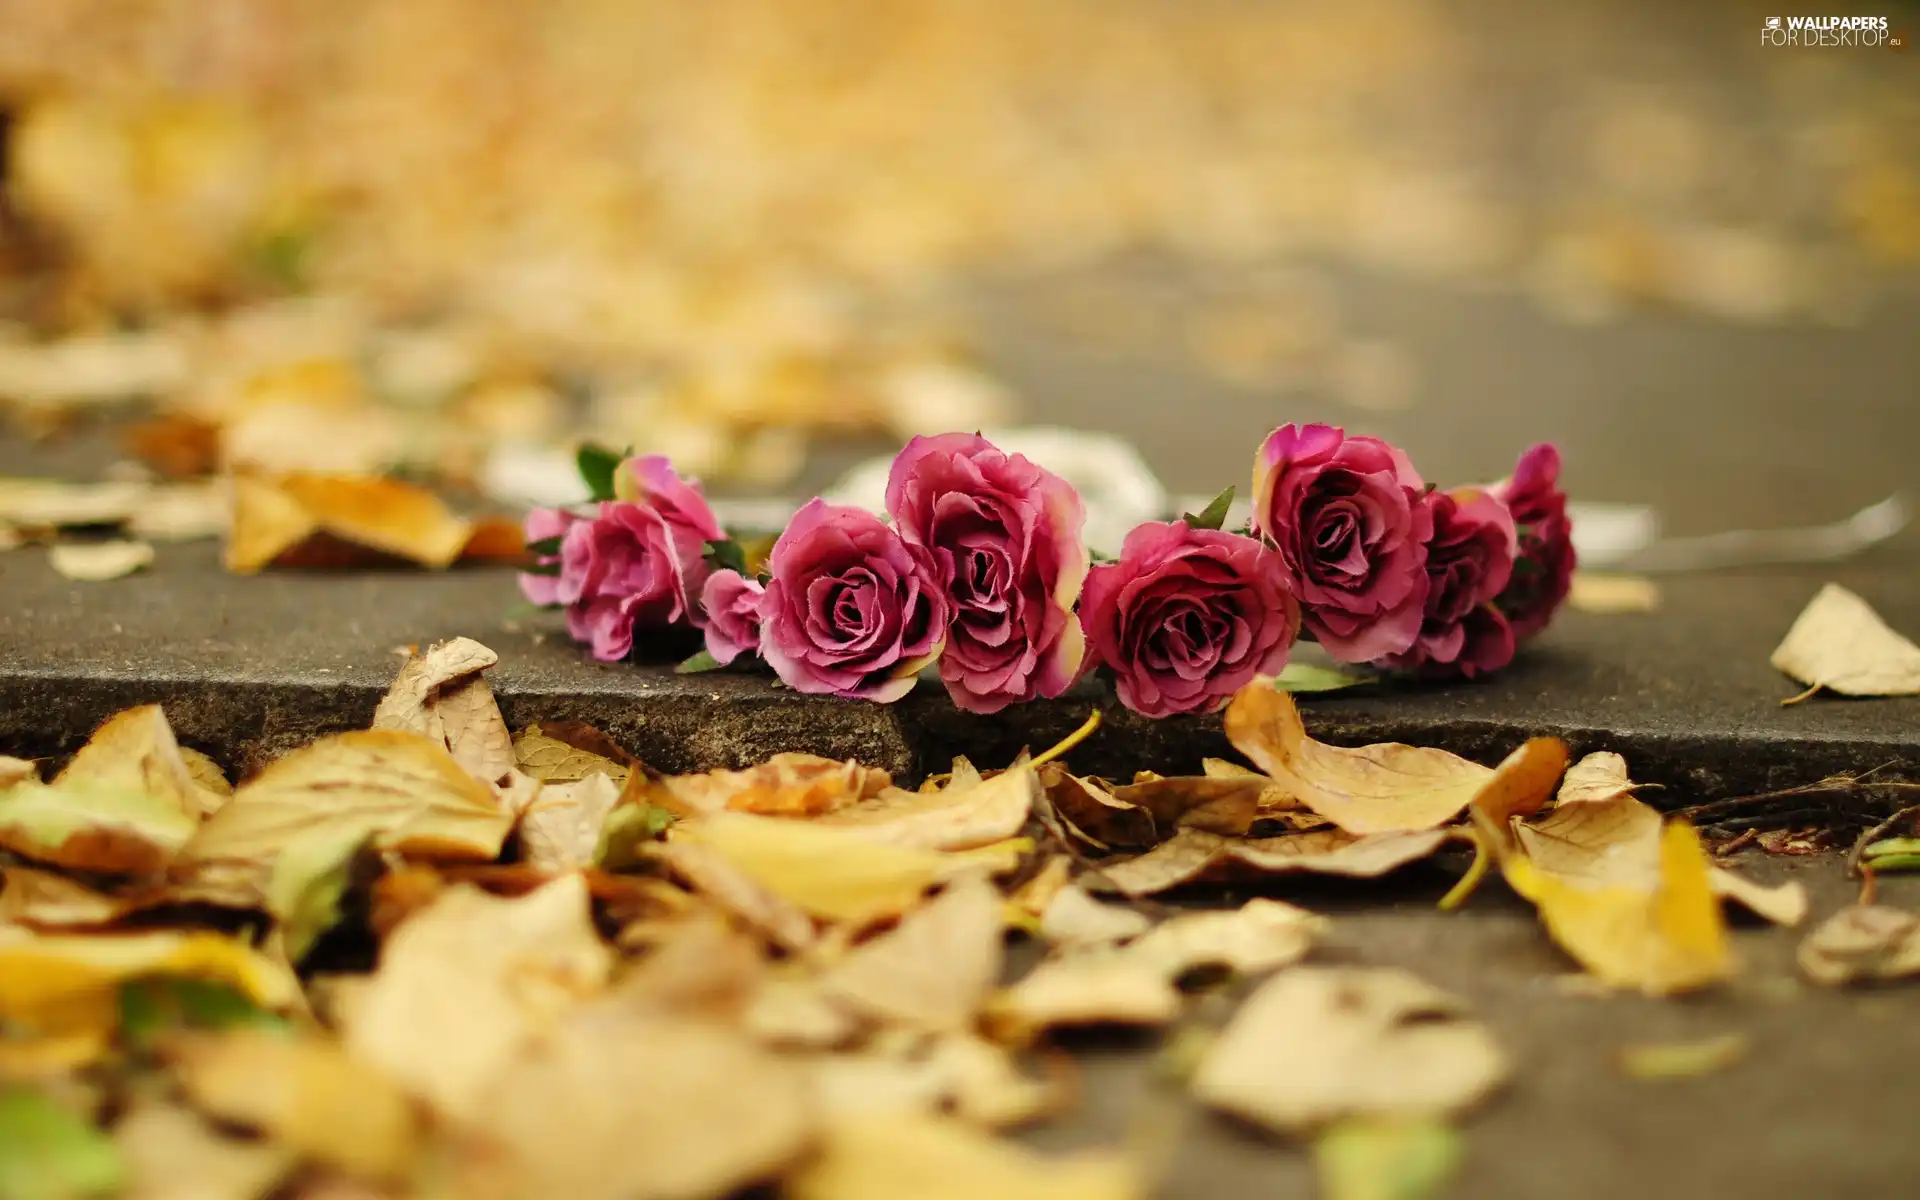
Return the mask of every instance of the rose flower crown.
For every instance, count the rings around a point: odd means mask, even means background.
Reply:
[[[1567,594],[1575,561],[1557,450],[1548,443],[1525,450],[1509,479],[1443,491],[1426,484],[1404,452],[1380,439],[1313,424],[1275,428],[1254,456],[1252,521],[1244,533],[1221,530],[1232,488],[1199,515],[1135,526],[1116,561],[1094,562],[1083,540],[1084,504],[1062,477],[973,433],[915,437],[893,461],[885,493],[886,516],[816,498],[799,510],[757,563],[719,523],[699,488],[657,454],[622,458],[591,446],[578,459],[595,504],[530,512],[525,533],[537,562],[520,580],[530,602],[564,609],[569,633],[603,661],[626,659],[638,634],[681,627],[702,631],[706,649],[681,667],[697,671],[759,658],[795,691],[883,702],[898,700],[932,666],[958,707],[979,714],[1064,692],[1089,671],[1108,672],[1121,703],[1146,717],[1216,711],[1253,678],[1280,674],[1297,639],[1314,639],[1336,660],[1394,671],[1472,677],[1507,665],[1519,645],[1545,627]]]

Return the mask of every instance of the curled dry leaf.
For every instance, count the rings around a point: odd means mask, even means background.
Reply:
[[[1159,924],[1125,948],[1124,953],[1129,959],[1150,962],[1171,980],[1203,966],[1222,966],[1239,973],[1258,973],[1289,965],[1302,959],[1328,927],[1326,918],[1278,900],[1255,898],[1236,910],[1192,912],[1173,917]]]
[[[1728,978],[1736,969],[1724,922],[1710,883],[1711,865],[1696,833],[1684,821],[1667,824],[1658,843],[1658,880],[1652,890],[1615,884],[1581,885],[1542,868],[1520,853],[1503,854],[1502,870],[1514,890],[1534,903],[1554,940],[1604,984],[1657,996],[1700,989]]]
[[[851,1052],[816,1054],[805,1059],[811,1088],[824,1120],[875,1119],[906,1113],[933,1114],[948,1111],[968,1123],[995,1128],[1023,1123],[1045,1112],[1058,1102],[1058,1088],[1023,1075],[1004,1048],[964,1032],[931,1038],[891,1039],[894,1044]]]
[[[809,911],[765,885],[713,847],[684,837],[648,847],[649,854],[661,861],[692,890],[735,917],[776,946],[791,952],[809,948],[817,939],[817,929]]]
[[[645,957],[615,983],[606,1002],[639,1011],[667,1011],[686,1015],[736,1019],[767,978],[769,969],[760,941],[735,928],[723,915],[706,909],[700,909],[658,923],[661,927]]]
[[[1078,886],[1066,885],[1057,892],[1040,917],[1040,933],[1048,942],[1062,949],[1073,949],[1108,946],[1137,937],[1152,927],[1152,922],[1143,914],[1128,907],[1099,903]]]
[[[1013,1200],[1141,1200],[1147,1190],[1128,1161],[1111,1155],[1089,1154],[1051,1160],[1018,1145],[994,1139],[959,1121],[915,1114],[882,1118],[855,1118],[835,1122],[826,1129],[821,1149],[788,1179],[786,1192],[797,1200],[894,1200],[909,1196],[922,1200],[972,1200],[988,1196]]]
[[[300,962],[320,937],[338,923],[341,917],[341,903],[351,883],[355,861],[370,841],[370,831],[361,825],[326,826],[290,840],[274,862],[265,892],[266,909],[278,921],[282,948],[291,962]]]
[[[185,814],[196,817],[215,811],[225,803],[221,792],[201,784],[192,761],[177,741],[160,705],[145,705],[119,712],[101,725],[56,778],[55,784],[127,792],[142,792],[169,803]]]
[[[189,1099],[207,1114],[222,1121],[256,1129],[303,1158],[362,1178],[397,1179],[409,1168],[424,1131],[410,1101],[384,1076],[346,1055],[334,1041],[253,1029],[240,1029],[220,1034],[180,1035],[170,1042],[166,1053]]]
[[[209,815],[223,805],[233,791],[233,786],[218,763],[205,753],[190,747],[180,746],[179,751],[191,777],[204,793],[198,798],[203,810],[203,815]]]
[[[1093,950],[1044,961],[1013,985],[992,998],[987,1009],[990,1021],[1010,1038],[1022,1039],[1050,1027],[1100,1025],[1163,1025],[1177,1018],[1183,999],[1166,972],[1155,962],[1111,950]]]
[[[392,479],[296,472],[278,476],[240,473],[233,479],[233,511],[225,557],[229,571],[251,574],[301,549],[318,535],[328,535],[345,545],[429,567],[445,567],[457,560],[473,533],[473,524],[454,515],[438,497],[419,487]]]
[[[47,560],[56,573],[69,580],[80,582],[103,582],[124,577],[152,565],[155,560],[155,550],[148,542],[131,540],[113,540],[97,542],[62,542],[49,548]]]
[[[1001,901],[996,888],[976,874],[955,881],[934,900],[903,916],[897,927],[853,949],[825,972],[820,981],[823,991],[837,1002],[873,1021],[938,1031],[965,1029],[999,977],[1002,963]]]
[[[1770,657],[1771,666],[1809,686],[1809,692],[1824,688],[1847,696],[1920,695],[1920,646],[1891,629],[1860,595],[1829,581],[1813,598]]]
[[[1386,968],[1302,968],[1277,974],[1247,1000],[1213,1045],[1190,1082],[1196,1096],[1210,1106],[1282,1132],[1297,1132],[1347,1116],[1438,1117],[1460,1112],[1488,1096],[1507,1076],[1506,1058],[1482,1025],[1463,1017],[1459,1000],[1402,970]]]
[[[1041,789],[1036,770],[1023,759],[991,778],[982,779],[975,771],[957,772],[945,788],[932,792],[910,792],[889,787],[870,800],[839,809],[820,819],[819,824],[873,843],[926,850],[959,851],[987,846],[1016,835],[1025,825]]]
[[[755,767],[743,770],[715,770],[698,774],[665,777],[658,785],[664,796],[659,802],[674,811],[688,815],[732,811],[768,816],[813,817],[829,813],[877,795],[892,782],[886,770],[866,767],[853,760],[840,761],[803,753],[782,753]]]
[[[612,957],[592,927],[586,885],[579,875],[567,875],[516,899],[496,899],[466,884],[452,887],[396,929],[383,949],[379,969],[343,1010],[344,1041],[349,1053],[384,1072],[452,1118],[470,1117],[481,1100],[480,1088],[563,1014],[606,985]]]
[[[482,672],[498,662],[496,653],[472,639],[460,637],[432,646],[425,654],[409,657],[377,708],[371,726],[375,729],[413,732],[444,746],[459,764],[481,782],[498,788],[516,771],[517,763],[513,742]]]
[[[298,982],[285,967],[232,938],[207,932],[168,932],[102,935],[39,935],[0,928],[0,1019],[33,1031],[56,1034],[112,1030],[118,1019],[118,989],[125,981],[146,977],[179,977],[225,983],[265,1008],[284,1009],[294,1004],[300,995]]]
[[[405,854],[451,860],[488,861],[496,857],[514,818],[498,804],[492,792],[459,766],[443,746],[414,733],[374,729],[325,737],[285,756],[242,785],[222,809],[207,820],[182,851],[177,865],[187,868],[217,868],[252,878],[262,890],[280,853],[295,839],[349,829],[372,835],[375,847]]]
[[[24,867],[0,867],[0,926],[11,923],[37,929],[54,930],[104,926],[112,923],[138,906],[134,901],[94,890],[61,874]]]
[[[1920,974],[1920,915],[1884,906],[1858,905],[1843,909],[1811,931],[1798,947],[1797,960],[1801,971],[1814,982],[1834,986],[1863,981],[1898,979]]]
[[[1160,840],[1151,814],[1135,805],[1117,801],[1106,787],[1092,779],[1070,775],[1062,763],[1045,764],[1041,772],[1047,802],[1053,815],[1064,824],[1064,832],[1097,849],[1105,850],[1154,846]]]
[[[163,870],[195,834],[199,822],[167,800],[143,791],[118,789],[81,783],[47,784],[27,779],[0,793],[0,847],[35,861],[71,869],[123,875],[150,875]]]
[[[630,769],[628,765],[551,735],[539,724],[529,727],[513,740],[514,759],[520,771],[546,784],[575,782],[600,773],[621,786],[626,782]]]
[[[39,780],[37,765],[33,761],[0,754],[0,790],[4,790],[24,780]]]
[[[0,522],[24,529],[54,529],[83,526],[121,524],[137,512],[148,496],[148,485],[132,482],[76,483],[38,478],[0,478]]]
[[[946,855],[908,845],[891,845],[869,839],[858,830],[737,813],[719,813],[676,825],[673,840],[685,839],[710,850],[767,891],[815,917],[859,925],[898,915],[915,905],[930,886],[948,875]]]
[[[1190,830],[1133,859],[1102,866],[1096,879],[1131,896],[1149,895],[1189,883],[1242,880],[1289,872],[1304,872],[1352,877],[1375,877],[1432,854],[1452,835],[1439,829],[1356,835],[1335,828],[1264,838],[1236,839]]]
[[[670,1200],[727,1194],[774,1176],[805,1153],[814,1138],[814,1118],[802,1069],[723,1026],[656,1013],[639,1020],[609,1013],[581,1014],[555,1031],[493,1079],[470,1105],[473,1129],[499,1149],[501,1161],[479,1160],[469,1164],[484,1175],[464,1194],[484,1196],[563,1196],[575,1200]]]
[[[517,832],[523,861],[538,870],[556,874],[593,865],[604,825],[621,794],[621,785],[604,774],[595,773],[573,782],[544,784],[533,803],[522,813]]]
[[[1625,757],[1613,752],[1600,751],[1587,754],[1568,768],[1555,800],[1560,805],[1601,802],[1631,795],[1639,785],[1631,781]]]
[[[1287,788],[1301,803],[1348,832],[1361,834],[1432,829],[1455,818],[1493,775],[1488,768],[1438,749],[1392,743],[1353,748],[1331,746],[1309,738],[1291,696],[1258,679],[1238,692],[1224,715],[1225,729],[1235,748]]]
[[[147,1100],[119,1119],[113,1129],[113,1141],[125,1164],[129,1184],[124,1200],[255,1200],[270,1193],[295,1164],[289,1151],[273,1143],[245,1140],[215,1131],[204,1119],[189,1110]]]
[[[1478,812],[1497,821],[1532,815],[1547,805],[1567,769],[1568,749],[1558,738],[1540,737],[1528,740],[1505,758],[1474,794],[1470,803]]]

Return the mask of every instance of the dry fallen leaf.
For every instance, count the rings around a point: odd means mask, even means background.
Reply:
[[[563,739],[551,735],[538,724],[529,727],[513,740],[515,762],[522,772],[544,783],[563,783],[576,782],[596,773],[604,775],[618,785],[624,785],[631,767],[596,752],[576,746]]]
[[[1350,833],[1430,830],[1456,818],[1492,776],[1490,769],[1438,749],[1392,743],[1353,748],[1330,746],[1308,737],[1292,697],[1272,687],[1269,681],[1258,680],[1239,691],[1225,713],[1225,729],[1235,748],[1287,788],[1302,804]]]
[[[675,826],[671,841],[685,840],[710,850],[767,891],[817,918],[861,924],[897,915],[914,906],[933,883],[946,876],[947,857],[930,850],[869,840],[859,830],[830,827],[822,824],[735,813],[718,813]]]
[[[1073,874],[1074,860],[1066,854],[1052,854],[1028,878],[1014,889],[1007,898],[1009,924],[1032,930],[1059,892],[1068,886]]]
[[[655,1013],[638,1020],[615,1013],[581,1013],[511,1063],[472,1099],[471,1123],[500,1153],[471,1163],[479,1177],[464,1195],[512,1197],[551,1196],[580,1200],[674,1200],[727,1194],[774,1176],[809,1150],[815,1122],[802,1069],[722,1026]]]
[[[166,1053],[189,1099],[212,1118],[260,1130],[278,1144],[311,1161],[360,1177],[397,1180],[408,1169],[422,1139],[422,1128],[410,1101],[382,1075],[349,1057],[331,1040],[242,1028],[221,1034],[181,1035],[171,1040]]]
[[[497,899],[467,885],[453,886],[397,928],[383,947],[378,971],[352,998],[343,1015],[343,1040],[348,1051],[432,1103],[438,1111],[456,1119],[471,1117],[482,1100],[479,1090],[561,1015],[606,986],[612,956],[592,927],[586,884],[579,875],[567,875],[517,899]]]
[[[1172,979],[1202,966],[1222,966],[1239,973],[1260,973],[1299,962],[1329,925],[1324,917],[1277,900],[1257,897],[1235,910],[1186,913],[1170,918],[1129,944],[1123,952],[1129,959],[1151,963]]]
[[[0,847],[32,860],[70,869],[129,875],[152,875],[164,869],[195,836],[198,820],[180,811],[172,802],[145,792],[84,784],[46,784],[27,779],[0,793]]]
[[[537,798],[522,814],[517,830],[523,861],[539,870],[555,874],[592,866],[605,822],[621,795],[621,786],[604,774],[596,773],[570,783],[548,783],[541,787]]]
[[[126,523],[126,532],[141,540],[174,542],[212,538],[223,535],[227,529],[231,510],[230,487],[224,479],[203,482],[153,486]]]
[[[947,786],[937,791],[910,792],[888,787],[872,799],[844,807],[821,818],[817,823],[878,844],[930,850],[960,851],[987,846],[1014,836],[1024,827],[1041,790],[1036,769],[1023,758],[1008,769],[984,780],[972,770],[957,771]]]
[[[1653,889],[1615,884],[1584,885],[1548,871],[1521,853],[1503,853],[1502,870],[1514,890],[1534,903],[1553,938],[1602,983],[1658,996],[1695,990],[1727,979],[1736,969],[1725,925],[1710,883],[1711,865],[1696,833],[1684,822],[1675,821],[1665,827],[1658,845],[1658,882]]]
[[[110,924],[136,907],[130,900],[97,891],[58,873],[17,866],[0,867],[0,925],[11,923],[44,930],[83,928]]]
[[[965,1029],[1000,975],[1003,940],[1000,897],[993,885],[976,875],[958,879],[932,901],[903,916],[897,927],[853,949],[824,973],[819,984],[832,999],[875,1021],[937,1031]]]
[[[1147,1189],[1128,1162],[1116,1156],[1090,1153],[1052,1160],[1012,1143],[999,1141],[958,1121],[927,1116],[900,1115],[880,1118],[856,1118],[836,1122],[827,1128],[820,1151],[787,1179],[786,1192],[796,1200],[979,1200],[1142,1200]]]
[[[126,1165],[130,1187],[122,1194],[126,1200],[255,1200],[270,1194],[295,1163],[286,1149],[270,1143],[246,1140],[215,1131],[204,1119],[189,1110],[147,1100],[119,1119],[113,1127],[114,1142]]]
[[[86,484],[31,478],[0,478],[0,522],[24,529],[55,529],[80,526],[120,524],[136,513],[147,497],[148,489],[145,484],[116,481]]]
[[[658,786],[665,794],[663,805],[678,813],[697,814],[732,811],[768,816],[815,817],[875,796],[890,785],[890,775],[885,770],[865,767],[854,760],[840,761],[802,753],[775,754],[766,763],[744,770],[715,770],[699,774],[666,777]]]
[[[1387,968],[1301,968],[1277,974],[1248,999],[1212,1047],[1191,1081],[1195,1096],[1208,1105],[1281,1132],[1297,1132],[1346,1116],[1437,1117],[1460,1112],[1488,1096],[1507,1076],[1505,1057],[1482,1025],[1463,1017],[1457,999],[1402,970]]]
[[[814,1054],[805,1059],[809,1082],[822,1119],[827,1122],[913,1113],[934,1114],[949,1111],[960,1119],[983,1127],[996,1128],[1022,1123],[1045,1113],[1060,1101],[1060,1088],[1023,1075],[1005,1048],[965,1033],[934,1037],[888,1038],[888,1044],[855,1051]]]
[[[1188,829],[1148,853],[1109,865],[1103,863],[1093,881],[1105,883],[1131,896],[1150,895],[1192,882],[1240,880],[1293,871],[1366,878],[1375,877],[1432,854],[1452,836],[1446,830],[1434,829],[1358,836],[1335,828],[1265,838],[1237,839]]]
[[[419,487],[395,480],[357,476],[292,473],[275,477],[242,472],[233,478],[233,516],[224,559],[229,571],[251,574],[301,549],[321,534],[353,547],[429,567],[446,567],[457,559],[473,533],[473,524],[454,515],[438,497]]]
[[[58,1034],[110,1030],[118,1021],[118,987],[127,980],[152,976],[174,976],[226,983],[264,1007],[280,1009],[293,1005],[300,998],[299,983],[286,968],[235,939],[208,932],[165,932],[101,935],[33,935],[24,930],[0,928],[0,1019],[40,1033]]]
[[[1821,688],[1852,696],[1920,695],[1920,646],[1891,629],[1860,595],[1829,581],[1810,602],[1769,659],[1773,667],[1808,685],[1810,694]]]
[[[30,760],[0,755],[0,790],[4,790],[24,780],[38,781],[39,775],[36,763]]]
[[[223,792],[202,783],[193,761],[178,743],[160,705],[145,705],[119,712],[102,724],[56,778],[55,784],[129,792],[142,792],[170,803],[183,813],[196,817],[211,813],[225,804]]]
[[[444,747],[416,734],[393,731],[361,731],[324,737],[281,758],[238,788],[226,805],[206,821],[181,852],[177,865],[234,870],[254,878],[263,890],[274,860],[292,840],[344,828],[372,834],[377,847],[402,853],[449,860],[488,861],[497,856],[513,820],[486,787],[460,767]]]
[[[1134,958],[1119,950],[1091,950],[1043,961],[1017,982],[990,999],[986,1013],[991,1023],[1016,1040],[1050,1027],[1097,1025],[1163,1025],[1178,1017],[1183,998],[1162,966],[1148,958]]]
[[[1660,607],[1661,595],[1658,584],[1648,577],[1637,575],[1575,571],[1566,601],[1571,610],[1600,615],[1612,615],[1654,612]]]
[[[377,708],[370,728],[413,732],[445,746],[459,764],[483,783],[498,787],[518,768],[512,739],[482,673],[499,661],[493,651],[472,639],[460,637],[432,646],[425,654],[409,658]]]
[[[155,549],[144,541],[114,540],[98,542],[61,542],[49,548],[48,561],[51,567],[65,579],[82,582],[103,582],[123,577],[152,565],[155,560]]]
[[[1119,802],[1099,781],[1070,774],[1062,763],[1049,763],[1042,769],[1041,776],[1048,805],[1053,815],[1064,823],[1064,832],[1099,850],[1150,847],[1161,841],[1151,814],[1135,805]]]
[[[1648,1079],[1684,1078],[1717,1072],[1733,1065],[1746,1057],[1751,1043],[1746,1033],[1734,1032],[1713,1037],[1683,1042],[1637,1044],[1623,1047],[1619,1054],[1619,1066],[1623,1073],[1633,1078]]]
[[[1797,961],[1803,973],[1814,982],[1834,986],[1863,981],[1898,979],[1920,974],[1920,916],[1890,907],[1856,905],[1843,909],[1811,931],[1798,947]]]
[[[1587,754],[1568,768],[1556,797],[1556,803],[1561,805],[1600,802],[1630,795],[1639,785],[1630,780],[1627,764],[1623,756],[1612,752],[1601,751]]]
[[[1152,922],[1142,913],[1124,906],[1103,904],[1095,900],[1078,886],[1068,885],[1058,891],[1040,916],[1040,933],[1048,942],[1062,949],[1072,949],[1107,946],[1139,936],[1152,927]]]

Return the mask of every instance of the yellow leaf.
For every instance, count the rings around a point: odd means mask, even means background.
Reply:
[[[301,547],[317,534],[327,534],[349,545],[430,567],[446,567],[457,559],[472,534],[473,524],[454,515],[438,497],[419,487],[389,478],[298,473],[275,476],[242,473],[234,476],[233,515],[225,559],[229,571],[251,574]]]
[[[782,753],[755,767],[744,770],[714,770],[699,774],[667,777],[658,784],[672,800],[668,806],[682,813],[697,814],[731,811],[771,816],[812,817],[835,811],[879,794],[891,781],[886,770],[865,767],[853,760],[840,761],[802,753]]]
[[[51,1034],[113,1029],[117,1019],[117,992],[121,983],[144,976],[177,976],[227,983],[265,1008],[286,1008],[299,1000],[299,983],[283,966],[231,938],[207,932],[173,932],[101,935],[35,935],[20,931],[0,931],[0,1019]]]
[[[1659,995],[1695,990],[1727,979],[1736,969],[1722,916],[1711,889],[1709,861],[1696,833],[1684,822],[1669,823],[1659,839],[1659,884],[1650,891],[1618,884],[1585,887],[1544,870],[1523,855],[1508,854],[1501,866],[1512,888],[1535,904],[1554,939],[1603,984]]]
[[[1314,1160],[1323,1200],[1418,1200],[1438,1194],[1456,1170],[1463,1155],[1463,1138],[1449,1126],[1434,1119],[1390,1120],[1360,1118],[1340,1122],[1319,1135],[1314,1144]]]
[[[125,1200],[256,1200],[273,1192],[278,1181],[294,1166],[293,1158],[283,1147],[219,1134],[194,1112],[147,1100],[114,1124],[113,1137],[127,1167],[130,1188],[122,1194]]]
[[[1298,968],[1275,975],[1248,999],[1208,1052],[1192,1080],[1193,1093],[1207,1105],[1281,1132],[1303,1131],[1330,1120],[1351,1116],[1438,1117],[1462,1111],[1488,1096],[1507,1076],[1505,1057],[1482,1026],[1462,1016],[1459,1000],[1406,972],[1389,968]]]
[[[1073,859],[1066,854],[1053,854],[1007,897],[1011,924],[1014,913],[1018,915],[1021,921],[1038,920],[1057,894],[1068,885],[1072,875]]]
[[[975,775],[971,781],[956,780],[936,792],[911,792],[889,787],[874,798],[837,810],[819,819],[817,823],[875,843],[928,850],[961,851],[985,846],[1012,837],[1024,827],[1041,788],[1036,771],[1024,759],[988,780]]]
[[[31,859],[70,869],[129,875],[149,875],[163,870],[195,834],[197,821],[169,801],[143,791],[129,791],[84,784],[44,784],[28,779],[0,794],[0,846]]]
[[[39,782],[38,768],[35,761],[0,755],[0,791],[10,788],[20,782],[28,780]]]
[[[796,1200],[974,1200],[1142,1200],[1147,1189],[1129,1162],[1115,1155],[1094,1153],[1050,1159],[1016,1144],[998,1140],[951,1119],[905,1114],[894,1117],[839,1120],[827,1129],[821,1150],[788,1178],[786,1192]]]
[[[233,787],[218,764],[208,755],[191,747],[181,746],[179,751],[191,777],[204,793],[200,798],[204,816],[224,805],[225,798],[231,796]],[[210,803],[209,797],[218,798]]]
[[[487,787],[465,772],[443,747],[416,734],[392,731],[361,731],[325,737],[278,760],[238,788],[224,808],[207,820],[182,851],[179,864],[241,869],[255,874],[263,890],[273,863],[289,842],[324,830],[354,829],[372,834],[377,847],[409,855],[484,862],[497,856],[512,821]]]
[[[1796,620],[1771,658],[1771,665],[1816,690],[1823,688],[1845,695],[1862,696],[1908,695],[1920,693],[1920,646],[1891,629],[1861,597],[1838,584],[1826,583]]]
[[[817,918],[862,924],[901,913],[912,907],[945,870],[944,857],[933,851],[872,841],[851,830],[827,827],[817,822],[801,822],[736,813],[719,813],[675,827],[674,835],[710,849],[758,885]]]
[[[0,867],[0,925],[11,923],[42,929],[56,929],[108,925],[137,906],[125,899],[97,891],[60,874],[23,867]]]
[[[612,956],[592,927],[586,885],[579,875],[567,875],[515,899],[497,899],[467,885],[455,885],[399,926],[384,945],[378,970],[345,1008],[343,1038],[348,1051],[432,1103],[439,1112],[457,1119],[471,1117],[481,1098],[478,1089],[574,1005],[605,988]]]
[[[813,1101],[800,1065],[758,1047],[735,1031],[710,1023],[653,1012],[639,1019],[604,1010],[572,1019],[511,1064],[473,1099],[472,1127],[501,1154],[467,1159],[479,1186],[453,1192],[582,1200],[669,1200],[724,1195],[773,1177],[808,1151],[814,1131]]]
[[[594,774],[602,774],[617,784],[626,783],[630,768],[623,764],[546,734],[540,725],[532,725],[513,741],[516,763],[521,771],[545,783],[576,782]]]
[[[409,1166],[421,1139],[421,1126],[408,1099],[382,1075],[346,1056],[335,1043],[312,1037],[294,1037],[275,1032],[242,1029],[222,1034],[182,1035],[170,1042],[167,1055],[188,1097],[197,1107],[221,1121],[258,1129],[277,1143],[314,1162],[357,1176],[375,1179],[397,1179]]]
[[[177,742],[160,705],[146,705],[123,711],[103,722],[55,780],[55,785],[80,786],[118,792],[143,792],[169,803],[186,815],[197,817],[218,809],[224,803],[217,793],[200,784],[193,765]]]
[[[1102,867],[1097,878],[1131,896],[1149,895],[1191,882],[1254,879],[1278,873],[1304,872],[1366,878],[1375,877],[1433,853],[1452,836],[1446,830],[1432,829],[1357,836],[1335,828],[1265,838],[1237,839],[1188,829],[1144,855]]]
[[[904,916],[897,927],[853,949],[824,973],[819,983],[827,996],[872,1020],[932,1030],[960,1030],[970,1026],[981,1003],[999,978],[1002,960],[1002,931],[999,892],[977,875],[958,879],[937,898]]]
[[[1236,748],[1288,789],[1302,804],[1350,833],[1371,833],[1432,829],[1456,818],[1493,774],[1487,768],[1441,750],[1394,743],[1348,748],[1322,744],[1307,735],[1291,695],[1273,688],[1268,680],[1256,680],[1237,694],[1225,713],[1225,730]]]
[[[444,746],[458,763],[480,781],[490,786],[500,786],[518,767],[512,740],[482,672],[498,663],[496,653],[470,638],[458,637],[432,647],[424,654],[409,658],[376,709],[371,729],[413,732]]]
[[[1239,973],[1259,973],[1300,961],[1330,925],[1325,918],[1287,903],[1266,898],[1254,898],[1237,909],[1183,913],[1167,919],[1128,945],[1122,952],[1131,960],[1151,963],[1171,980],[1204,966],[1222,966]]]
[[[681,837],[648,848],[650,855],[664,862],[691,889],[733,915],[776,946],[789,951],[804,950],[818,938],[815,923],[807,910],[767,887],[713,847],[698,841]]]

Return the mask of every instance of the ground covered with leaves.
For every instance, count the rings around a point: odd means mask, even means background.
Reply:
[[[1207,759],[1193,776],[1104,780],[1072,773],[1074,739],[1004,765],[965,762],[911,789],[864,765],[790,753],[748,768],[666,777],[585,725],[507,728],[485,679],[493,652],[461,638],[408,657],[368,729],[316,740],[233,787],[215,762],[178,743],[158,705],[116,715],[48,782],[39,763],[0,757],[0,1196],[712,1197],[771,1183],[794,1197],[1141,1197],[1160,1188],[1167,1155],[1150,1134],[1067,1155],[1042,1155],[1013,1133],[1070,1114],[1078,1095],[1074,1030],[1164,1028],[1163,1088],[1290,1145],[1310,1146],[1326,1195],[1417,1196],[1449,1175],[1460,1153],[1451,1122],[1499,1094],[1514,1068],[1501,1039],[1454,995],[1401,968],[1315,959],[1330,919],[1263,893],[1300,874],[1369,880],[1436,855],[1467,868],[1440,906],[1460,907],[1490,873],[1537,908],[1544,932],[1581,971],[1576,987],[1667,996],[1720,986],[1737,972],[1722,902],[1794,926],[1809,909],[1799,882],[1762,885],[1719,864],[1692,828],[1641,801],[1622,758],[1602,752],[1573,763],[1557,739],[1527,740],[1495,768],[1415,745],[1334,746],[1310,736],[1290,695],[1262,681],[1237,696],[1224,720],[1244,763]],[[1890,908],[1852,906],[1802,944],[1801,973],[1823,984],[1920,971],[1920,920]],[[1733,1036],[1635,1048],[1621,1069],[1647,1078],[1715,1071],[1744,1054],[1744,1040]],[[1889,825],[1868,860],[1893,865],[1912,831]]]

